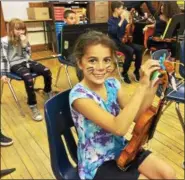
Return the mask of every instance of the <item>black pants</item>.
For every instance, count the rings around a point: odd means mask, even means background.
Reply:
[[[140,174],[138,170],[138,168],[140,165],[151,152],[152,151],[144,150],[140,152],[136,158],[132,161],[131,165],[126,171],[122,171],[117,165],[115,160],[108,161],[103,163],[98,169],[96,174],[94,178],[94,180],[109,179],[114,179],[137,180]]]
[[[135,59],[135,72],[139,72],[139,70],[141,66],[142,62],[142,58],[143,46],[136,44],[131,43],[127,44],[123,44],[123,43],[119,45],[119,51],[123,52],[125,56],[125,60],[123,66],[123,71],[122,75],[127,74],[133,60],[133,56],[135,53],[136,58]]]
[[[45,85],[44,90],[46,92],[50,92],[51,90],[52,79],[50,70],[46,67],[39,63],[34,61],[29,61],[28,64],[29,64],[29,68],[27,67],[26,62],[20,63],[22,64],[15,65],[11,67],[11,72],[12,72],[18,75],[24,80],[26,92],[27,92],[28,99],[27,103],[29,104],[27,105],[34,105],[37,103],[36,99],[36,95],[34,91],[33,82],[33,78],[31,74],[32,73],[38,73],[36,74],[41,75],[44,77],[44,81]]]

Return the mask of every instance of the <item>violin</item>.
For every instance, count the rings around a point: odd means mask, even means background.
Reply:
[[[131,10],[129,14],[129,19],[128,21],[127,19],[128,23],[126,26],[125,33],[122,39],[122,43],[125,43],[123,44],[128,43],[132,43],[133,39],[133,34],[135,27],[134,23],[133,22],[133,16],[134,10]]]
[[[161,97],[158,103],[157,107],[152,106],[146,110],[146,112],[141,115],[137,120],[132,133],[132,137],[131,139],[126,146],[122,151],[116,162],[117,162],[117,165],[120,169],[125,170],[131,165],[131,163],[135,158],[139,152],[143,149],[143,145],[153,138],[153,136],[158,122],[162,113],[163,105],[164,105],[165,97],[167,93],[167,87],[169,83],[169,76],[168,72],[170,73],[174,71],[174,62],[168,61],[167,60],[163,61],[164,68],[166,69],[162,68],[158,71],[155,71],[160,73],[160,77],[158,76],[160,78],[162,85],[162,90]]]

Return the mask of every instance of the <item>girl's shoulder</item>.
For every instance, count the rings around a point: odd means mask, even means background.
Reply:
[[[71,100],[74,101],[75,99],[82,98],[89,98],[93,99],[93,95],[92,91],[91,91],[80,83],[77,84],[71,89],[69,97],[71,102]]]
[[[117,90],[121,88],[121,83],[119,82],[120,81],[115,78],[111,77],[112,78],[108,78],[105,82],[106,85],[107,83],[108,87],[109,87],[117,89]]]

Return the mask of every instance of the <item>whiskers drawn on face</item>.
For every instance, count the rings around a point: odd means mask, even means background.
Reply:
[[[110,65],[109,64],[106,68],[106,72],[109,73],[111,73],[113,70],[112,66]]]
[[[88,73],[90,74],[94,72],[94,67],[88,67],[87,70]]]

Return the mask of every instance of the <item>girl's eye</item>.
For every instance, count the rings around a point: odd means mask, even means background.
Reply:
[[[96,62],[96,59],[90,59],[89,62],[93,64]]]
[[[107,58],[105,59],[104,60],[105,63],[110,63],[111,61],[111,59],[109,58]]]

